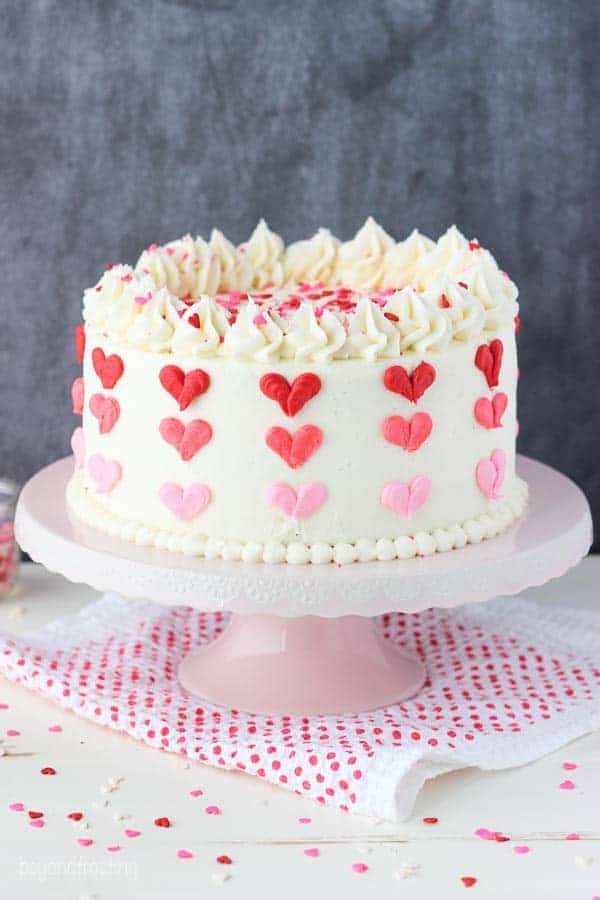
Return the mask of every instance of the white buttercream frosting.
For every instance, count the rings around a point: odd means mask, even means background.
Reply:
[[[384,270],[384,262],[386,253],[394,247],[394,241],[370,216],[352,240],[341,245],[338,254],[335,273],[336,282],[358,289],[374,289],[382,286]]]
[[[376,560],[408,559],[456,549],[492,538],[504,531],[525,513],[528,500],[528,488],[524,481],[517,478],[510,496],[498,503],[492,512],[446,527],[391,539],[360,539],[353,543],[341,542],[333,544],[318,542],[311,544],[295,541],[286,544],[277,542],[237,542],[191,534],[170,533],[160,529],[147,526],[133,518],[127,520],[107,510],[99,504],[85,487],[84,474],[76,469],[67,486],[67,503],[82,522],[112,536],[137,544],[210,559],[239,560],[272,564],[327,564],[333,562],[343,565]]]
[[[334,274],[339,242],[328,229],[320,228],[312,238],[293,243],[285,250],[284,267],[286,282],[293,284],[307,282],[311,284],[320,283],[326,284],[330,282]]]
[[[248,241],[237,248],[221,232],[214,229],[209,242],[188,235],[163,247],[153,246],[143,252],[134,270],[126,265],[113,266],[84,296],[84,318],[89,328],[120,342],[153,352],[182,351],[201,356],[215,355],[269,363],[279,358],[306,361],[393,358],[404,352],[433,353],[443,351],[454,341],[462,342],[490,336],[518,314],[516,285],[498,267],[492,255],[474,240],[468,241],[453,225],[436,243],[415,230],[398,244],[370,218],[351,241],[342,244],[326,229],[320,229],[312,238],[284,247],[283,241],[261,220]]]
[[[283,263],[284,259],[284,243],[280,236],[270,230],[265,221],[261,219],[248,241],[240,246],[239,250],[251,264],[253,270],[252,287],[257,288],[267,285],[278,286],[282,284],[284,277]]]

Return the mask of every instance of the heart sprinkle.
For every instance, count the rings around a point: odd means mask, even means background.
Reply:
[[[437,824],[439,820],[438,819],[437,817],[424,817],[423,820],[422,820],[424,824],[430,825]]]
[[[230,865],[234,862],[233,861],[228,855],[221,855],[216,858],[216,862],[223,865]]]
[[[83,813],[81,812],[72,812],[67,815],[67,818],[71,820],[76,822],[80,821],[83,817]]]
[[[154,823],[157,827],[168,828],[172,825],[168,817],[159,817],[154,820]]]
[[[193,858],[193,853],[186,849],[179,849],[177,852],[177,857],[180,859],[189,859]]]
[[[219,815],[221,814],[221,810],[219,806],[215,805],[210,805],[205,808],[205,813],[208,815]]]
[[[559,788],[563,790],[570,790],[568,791],[575,789],[576,785],[575,784],[572,780],[568,779],[566,780],[565,780],[559,784]]]
[[[370,866],[362,862],[354,862],[351,867],[353,872],[359,874],[363,874],[367,872]]]
[[[21,812],[24,811],[24,804],[19,802],[17,802],[9,804],[9,810],[17,812]]]
[[[93,845],[94,841],[90,838],[77,838],[77,843],[79,846],[86,847]]]
[[[48,766],[43,768],[40,771],[42,775],[56,775],[57,773],[55,769],[52,767]]]
[[[137,830],[133,829],[125,829],[124,834],[129,838],[135,838],[141,835],[141,832]]]
[[[191,791],[190,792],[190,796],[196,798],[204,795],[202,794],[204,793],[202,789],[195,789]]]
[[[563,770],[567,771],[571,771],[577,769],[577,764],[572,762],[563,762],[562,765]]]
[[[63,730],[61,725],[57,724],[49,726],[48,731],[52,733],[59,733]]]
[[[513,847],[513,851],[517,854],[522,855],[524,855],[529,853],[531,849],[529,846],[523,845],[517,845]]]
[[[44,813],[40,811],[28,811],[28,814],[29,818],[34,820],[43,818]]]
[[[29,822],[30,826],[33,827],[38,828],[42,828],[46,825],[43,819],[34,819]]]
[[[304,855],[310,858],[317,858],[320,854],[320,850],[315,847],[307,848],[303,850]]]
[[[477,882],[477,878],[470,876],[464,876],[460,879],[466,888],[470,888],[474,886]]]

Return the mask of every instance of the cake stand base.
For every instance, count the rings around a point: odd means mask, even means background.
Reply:
[[[530,485],[530,505],[526,516],[494,540],[425,558],[338,566],[296,566],[200,559],[127,543],[92,530],[71,516],[65,504],[65,489],[73,468],[72,458],[61,460],[40,471],[23,487],[14,524],[20,546],[36,561],[76,582],[84,582],[100,590],[113,590],[126,597],[148,600],[168,605],[185,605],[208,611],[232,611],[233,618],[221,637],[194,651],[180,665],[180,679],[185,688],[206,701],[251,712],[273,714],[346,714],[372,709],[405,699],[421,687],[426,677],[422,666],[376,632],[373,616],[391,611],[416,612],[432,607],[447,608],[515,593],[563,574],[586,554],[591,542],[591,517],[585,497],[569,479],[544,465],[522,457],[518,459],[518,472]]]
[[[312,616],[294,619],[268,615],[234,615],[224,633],[210,644],[188,655],[179,666],[179,680],[187,690],[225,706],[266,714],[280,709],[291,715],[342,714],[357,713],[393,703],[411,696],[419,690],[425,681],[425,669],[419,661],[408,656],[377,632],[373,619],[356,616],[328,619]]]

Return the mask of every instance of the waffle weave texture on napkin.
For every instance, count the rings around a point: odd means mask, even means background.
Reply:
[[[20,639],[0,633],[0,672],[90,720],[124,732],[154,747],[219,767],[243,771],[324,804],[392,820],[406,819],[424,782],[435,775],[468,766],[494,770],[527,763],[600,726],[600,618],[588,612],[535,603],[523,597],[409,615],[394,613],[377,618],[377,626],[388,639],[421,657],[429,676],[423,689],[412,699],[372,712],[344,717],[258,716],[213,706],[188,694],[177,682],[177,663],[196,645],[213,640],[227,624],[227,613],[206,613],[187,607],[168,608],[108,594],[73,617],[58,620]]]

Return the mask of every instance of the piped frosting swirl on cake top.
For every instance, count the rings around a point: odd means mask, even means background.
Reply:
[[[119,342],[151,352],[183,352],[198,356],[218,356],[269,363],[277,359],[304,361],[393,358],[407,352],[441,352],[454,341],[466,341],[495,332],[518,314],[516,286],[476,240],[467,240],[453,225],[436,243],[415,230],[398,244],[370,217],[352,240],[341,244],[327,229],[321,228],[313,237],[287,246],[262,220],[246,242],[237,247],[215,228],[208,241],[188,235],[163,246],[153,245],[143,252],[134,269],[126,265],[112,266],[84,296],[84,318],[88,327]]]

